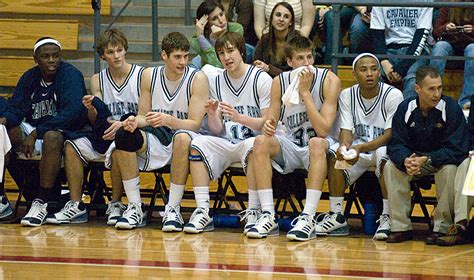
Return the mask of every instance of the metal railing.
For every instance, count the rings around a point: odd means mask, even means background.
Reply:
[[[339,36],[341,27],[340,26],[340,11],[343,5],[348,6],[386,6],[401,7],[399,6],[408,7],[431,7],[435,8],[440,7],[465,7],[474,8],[474,2],[443,2],[433,1],[429,2],[427,1],[423,2],[417,1],[405,1],[383,0],[376,1],[374,0],[313,0],[313,5],[331,5],[334,12],[333,34],[332,35],[333,51],[331,55],[331,68],[333,72],[337,74],[338,58],[354,58],[359,54],[347,54],[339,53]],[[442,56],[421,55],[416,58],[425,59],[434,59],[463,60],[474,60],[474,58],[459,56]],[[379,57],[384,58],[393,57],[398,58],[413,59],[413,55],[378,55]]]

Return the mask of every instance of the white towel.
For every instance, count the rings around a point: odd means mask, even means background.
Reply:
[[[299,75],[305,68],[306,70],[306,66],[303,66],[298,68],[291,71],[290,78],[290,84],[286,90],[282,97],[282,101],[285,106],[287,106],[296,105],[300,103],[299,94],[299,81],[300,77]],[[314,67],[311,65],[308,67],[313,71],[314,71]]]
[[[7,133],[6,127],[4,125],[0,125],[0,182],[3,182],[3,177],[4,161],[5,155],[10,151],[11,147],[11,143]]]
[[[341,152],[343,156],[344,160],[337,160],[335,164],[335,169],[348,169],[352,167],[353,165],[350,164],[346,161],[354,159],[357,156],[357,152],[353,149],[351,149],[347,150],[346,146],[344,146],[341,148]]]
[[[205,64],[201,69],[201,71],[205,73],[208,78],[209,82],[212,83],[214,79],[224,71],[224,69],[219,68],[209,64]]]

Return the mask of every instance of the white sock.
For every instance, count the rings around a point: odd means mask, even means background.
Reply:
[[[389,215],[390,213],[388,199],[383,199],[383,210],[382,215]]]
[[[258,190],[258,195],[261,205],[262,211],[267,211],[273,214],[275,213],[274,206],[273,195],[273,191],[271,187],[270,189],[268,189]]]
[[[249,189],[248,192],[249,197],[248,202],[248,209],[260,209],[261,207],[261,206],[257,190]]]
[[[174,207],[179,206],[183,196],[185,188],[185,185],[179,185],[172,183],[170,183],[170,189],[168,205]]]
[[[195,198],[197,207],[207,209],[209,209],[210,205],[210,199],[209,190],[209,186],[197,186],[192,190],[194,190]]]
[[[305,205],[303,211],[303,213],[305,213],[311,216],[315,214],[317,209],[320,198],[322,194],[322,191],[313,189],[307,189],[306,192],[306,196]]]
[[[140,188],[140,181],[139,177],[137,177],[127,180],[122,180],[125,192],[127,196],[129,202],[136,203],[141,203]]]
[[[329,197],[330,201],[330,210],[335,213],[342,213],[343,211],[343,207],[344,197],[333,197],[331,196]]]

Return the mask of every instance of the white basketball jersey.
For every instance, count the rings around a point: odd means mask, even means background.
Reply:
[[[267,73],[252,65],[247,70],[243,78],[240,86],[233,84],[232,80],[228,75],[227,70],[217,76],[211,85],[211,95],[220,101],[232,104],[239,113],[255,118],[262,117],[261,109],[268,108],[272,78]],[[258,133],[249,128],[244,126],[239,123],[231,121],[228,117],[224,117],[225,134],[223,137],[235,143],[257,135]]]
[[[140,86],[142,74],[144,67],[132,65],[131,69],[123,84],[119,86],[115,83],[110,73],[108,68],[101,71],[99,75],[99,82],[100,88],[103,98],[103,102],[106,104],[110,111],[114,120],[120,120],[120,116],[130,113],[138,113],[138,102],[140,94]]]
[[[352,117],[352,123],[354,139],[355,143],[366,143],[375,139],[383,135],[385,130],[391,127],[391,121],[394,114],[399,103],[403,101],[403,95],[399,90],[387,84],[380,82],[379,94],[375,97],[375,101],[368,108],[364,101],[360,93],[360,88],[358,84],[344,90],[341,94],[341,97],[348,101],[350,97],[350,109]],[[348,125],[343,124],[344,128]]]
[[[151,111],[165,113],[174,116],[179,119],[188,119],[189,102],[192,91],[192,84],[195,76],[199,71],[189,67],[185,67],[183,75],[175,90],[172,92],[166,85],[165,66],[154,67],[152,72],[151,83],[152,104]]]
[[[301,102],[300,104],[287,106],[283,105],[282,108],[280,120],[286,128],[286,136],[292,140],[292,142],[301,147],[307,146],[310,138],[317,136],[315,131],[310,123],[306,108]],[[313,81],[310,87],[310,90],[315,107],[319,110],[321,109],[324,100],[323,93],[323,87],[324,81],[328,73],[328,69],[322,69],[315,67],[313,71],[314,75]],[[292,71],[287,71],[280,74],[281,95],[283,95],[285,91],[290,85],[290,75]]]

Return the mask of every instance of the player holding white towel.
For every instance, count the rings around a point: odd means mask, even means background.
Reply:
[[[382,187],[383,201],[383,212],[380,218],[380,224],[374,238],[379,239],[386,239],[390,230],[389,212],[386,187],[381,175],[386,158],[386,146],[391,136],[391,126],[392,118],[398,106],[403,100],[403,95],[398,89],[379,81],[381,73],[381,64],[375,55],[368,53],[363,53],[354,59],[353,66],[353,73],[359,83],[342,91],[339,100],[339,104],[341,112],[341,119],[339,143],[331,147],[332,152],[329,167],[330,205],[330,213],[323,216],[317,227],[318,234],[325,235],[348,235],[348,230],[346,220],[342,213],[342,209],[345,187],[352,184],[366,171],[372,167],[376,168],[376,174]],[[344,160],[343,149],[350,150],[355,150],[356,156],[351,160],[345,161],[353,166],[345,170],[334,169],[336,160]]]

